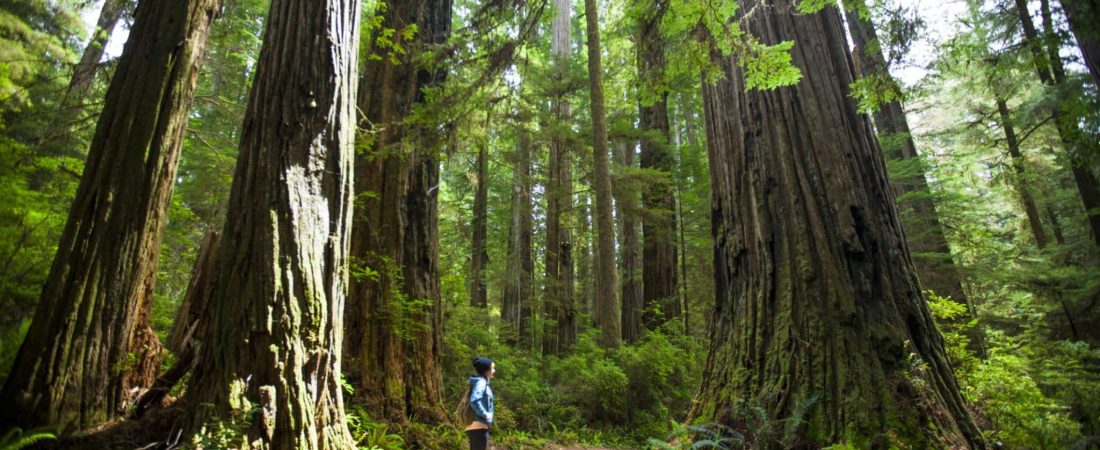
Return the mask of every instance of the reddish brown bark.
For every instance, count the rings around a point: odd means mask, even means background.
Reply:
[[[211,330],[196,355],[196,365],[183,400],[187,434],[219,435],[219,426],[239,430],[242,436],[221,445],[245,448],[344,449],[355,445],[345,423],[340,376],[342,313],[347,292],[355,125],[356,70],[358,66],[359,2],[355,0],[273,0],[265,24],[265,35],[245,116],[238,159],[217,260],[217,269],[207,306]]]
[[[593,143],[593,182],[595,189],[595,197],[597,244],[595,271],[594,324],[602,331],[601,344],[605,347],[618,347],[621,341],[621,315],[614,247],[615,233],[613,220],[610,167],[608,151],[607,119],[604,100],[598,12],[596,0],[585,0],[586,29]]]
[[[368,51],[383,57],[367,61],[360,84],[359,108],[365,119],[361,125],[374,141],[357,155],[356,178],[356,207],[352,253],[354,274],[345,319],[346,323],[345,346],[348,350],[345,377],[355,389],[354,402],[363,405],[375,419],[402,424],[412,417],[427,423],[446,422],[441,393],[442,308],[439,288],[438,233],[439,138],[433,126],[404,123],[414,108],[423,103],[424,90],[443,82],[446,71],[421,65],[420,54],[445,41],[450,34],[451,0],[403,0],[387,2],[381,27],[374,30]],[[408,50],[403,55],[391,55],[388,47],[378,45],[377,37],[388,30],[402,30],[411,25],[418,29],[410,41],[403,32],[392,35],[394,45]]]
[[[123,412],[135,393],[148,386],[159,364],[159,346],[148,325],[157,261],[183,135],[210,24],[220,8],[220,0],[143,2],[135,13],[135,23],[107,93],[78,190],[32,324],[0,397],[6,405],[3,422],[26,426],[52,424],[67,431],[92,426]]]
[[[642,133],[640,167],[660,171],[669,178],[650,184],[642,196],[646,212],[643,218],[643,269],[645,310],[644,317],[646,328],[655,329],[667,321],[679,320],[681,312],[678,296],[677,249],[674,186],[671,180],[675,162],[670,144],[670,129],[667,103],[668,95],[665,77],[665,40],[660,31],[660,24],[667,8],[667,2],[659,1],[644,10],[639,20],[639,35],[637,43],[637,63],[642,86],[646,87],[639,103],[639,128]]]

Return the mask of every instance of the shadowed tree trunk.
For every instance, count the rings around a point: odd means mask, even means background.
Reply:
[[[1031,192],[1027,178],[1026,161],[1019,148],[1018,140],[1010,113],[1005,100],[998,98],[996,102],[999,120],[1006,139],[1006,143],[1011,160],[1011,164],[1015,173],[1013,177],[1013,183],[1020,198],[1021,203],[1024,208],[1028,223],[1037,247],[1041,250],[1045,248],[1048,243],[1048,238],[1042,224],[1037,204]]]
[[[1075,37],[1089,71],[1096,86],[1100,88],[1100,0],[1061,0],[1064,10],[1069,22],[1071,30]]]
[[[128,402],[151,383],[159,365],[160,345],[148,324],[162,232],[165,224],[183,135],[210,24],[220,8],[221,0],[195,0],[187,1],[143,1],[135,14],[135,23],[106,96],[82,178],[33,321],[0,397],[6,403],[2,422],[26,426],[52,424],[67,430],[89,427],[124,412]]]
[[[1069,154],[1071,172],[1084,207],[1094,242],[1100,245],[1100,183],[1087,163],[1089,155],[1096,151],[1095,138],[1079,128],[1077,114],[1064,106],[1065,101],[1070,93],[1066,91],[1066,74],[1062,60],[1058,54],[1057,41],[1050,15],[1049,4],[1046,0],[1042,1],[1042,11],[1045,28],[1045,36],[1041,40],[1027,8],[1027,0],[1015,0],[1025,37],[1025,41],[1032,53],[1032,60],[1041,81],[1055,91],[1057,101],[1052,105],[1050,113],[1062,143]]]
[[[643,237],[644,321],[647,329],[655,329],[667,321],[678,320],[681,313],[680,303],[677,295],[678,283],[677,263],[678,257],[676,231],[674,186],[671,179],[675,163],[670,144],[670,129],[667,103],[668,95],[665,77],[665,43],[660,31],[660,24],[667,8],[667,2],[660,0],[653,4],[646,4],[639,21],[639,35],[637,43],[637,60],[640,85],[649,88],[642,90],[639,105],[639,126],[642,133],[640,162],[641,168],[659,171],[670,178],[650,184],[643,194]]]
[[[474,211],[471,256],[470,306],[487,308],[487,288],[485,280],[485,269],[488,264],[488,255],[486,247],[487,235],[487,210],[488,190],[487,143],[479,148],[476,165],[477,175],[477,182],[474,203]]]
[[[711,347],[689,420],[737,425],[737,399],[760,404],[771,417],[789,417],[814,397],[799,435],[818,443],[846,442],[858,448],[887,447],[890,435],[913,446],[939,448],[981,446],[981,437],[961,397],[940,336],[929,313],[904,240],[882,154],[865,117],[858,114],[848,98],[853,75],[846,41],[837,10],[832,5],[812,14],[798,13],[795,0],[776,1],[765,7],[762,0],[746,0],[737,13],[743,30],[770,45],[793,39],[792,63],[803,71],[799,84],[770,91],[745,91],[745,76],[733,56],[717,58],[727,78],[703,87],[712,186],[716,297]]]
[[[891,180],[895,195],[900,199],[898,207],[906,231],[907,243],[913,255],[913,261],[924,288],[964,304],[967,300],[958,269],[955,264],[926,179],[927,169],[917,150],[902,104],[896,100],[882,103],[872,115],[887,157],[892,160],[905,161],[907,167],[914,167],[910,176]],[[868,79],[886,89],[901,90],[891,74],[875,29],[862,0],[846,0],[849,31],[855,47],[853,54],[858,77]]]
[[[513,172],[508,249],[501,314],[512,330],[509,338],[525,348],[530,348],[534,342],[530,325],[532,309],[533,273],[532,240],[533,236],[531,165],[529,136],[522,119],[518,119],[516,125],[517,141],[516,150],[512,156]]]
[[[549,355],[562,353],[571,347],[576,338],[573,263],[573,238],[571,222],[573,205],[572,194],[572,155],[567,134],[572,124],[571,107],[568,101],[560,99],[566,95],[567,87],[565,76],[569,71],[571,26],[571,0],[554,0],[556,11],[552,24],[551,53],[554,59],[556,80],[561,95],[553,103],[555,126],[555,133],[550,142],[546,196],[547,200],[544,309],[547,326],[544,332],[543,352]]]
[[[636,342],[641,337],[642,331],[643,297],[643,280],[639,265],[638,224],[636,219],[638,215],[638,195],[635,189],[624,182],[617,182],[613,190],[616,206],[619,231],[619,269],[621,273],[622,322],[622,339],[631,343]],[[627,172],[634,166],[634,148],[629,142],[619,141],[616,147],[616,161],[619,172]]]
[[[617,275],[615,259],[615,235],[613,219],[610,166],[608,151],[607,121],[604,98],[597,0],[585,0],[585,7],[591,113],[593,128],[593,153],[594,157],[593,182],[595,189],[596,229],[597,233],[596,246],[595,282],[593,310],[594,324],[602,330],[601,344],[605,347],[618,347],[621,341],[621,311],[619,301]]]
[[[265,34],[242,130],[241,146],[218,255],[216,278],[207,301],[210,320],[209,344],[199,346],[196,367],[182,402],[191,409],[189,433],[215,433],[209,422],[223,421],[241,426],[244,442],[234,443],[243,448],[345,449],[354,446],[345,422],[340,380],[342,317],[348,282],[348,258],[351,218],[359,23],[359,2],[354,0],[273,0],[265,24]]]
[[[356,170],[356,208],[352,245],[353,273],[363,274],[352,279],[346,319],[347,380],[355,389],[354,402],[363,405],[374,419],[403,424],[410,417],[433,424],[447,420],[441,404],[441,376],[442,318],[438,265],[438,234],[439,136],[432,125],[415,126],[404,122],[413,109],[424,102],[424,90],[444,82],[445,70],[420,65],[416,56],[445,41],[450,34],[451,0],[402,0],[387,2],[382,25],[374,31],[368,51],[382,55],[367,62],[360,84],[359,108],[366,119],[362,126],[374,139],[369,149],[358,154]],[[409,49],[406,54],[390,55],[391,48],[376,41],[387,29],[404,30],[412,24],[418,29],[410,42],[404,33],[393,34],[393,46]]]

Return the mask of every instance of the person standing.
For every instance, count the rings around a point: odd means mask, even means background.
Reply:
[[[489,384],[495,373],[495,364],[491,359],[484,357],[478,357],[473,360],[473,366],[478,374],[469,378],[470,385],[469,406],[473,411],[474,419],[465,429],[470,442],[470,450],[487,450],[489,442],[489,428],[493,423],[494,397]]]

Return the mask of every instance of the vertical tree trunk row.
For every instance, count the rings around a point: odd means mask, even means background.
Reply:
[[[446,41],[450,33],[451,0],[400,0],[387,2],[381,27],[375,30],[367,51],[382,56],[367,61],[360,83],[358,106],[365,118],[362,128],[374,138],[371,146],[356,157],[356,201],[352,245],[353,276],[346,315],[345,346],[348,350],[345,377],[355,389],[354,402],[364,405],[375,419],[400,424],[415,416],[428,423],[443,423],[447,417],[441,406],[441,382],[442,314],[438,270],[438,202],[440,137],[431,125],[416,126],[404,123],[412,110],[424,101],[424,89],[441,84],[447,73],[439,68],[422,66],[417,56]],[[404,33],[393,33],[393,45],[407,49],[396,64],[391,61],[391,47],[378,45],[377,38],[388,29],[403,30],[414,24],[418,29],[410,42]]]
[[[619,263],[622,305],[622,337],[624,341],[633,343],[641,337],[643,325],[642,320],[644,306],[643,293],[643,277],[639,266],[640,261],[637,220],[639,203],[635,192],[623,183],[616,183],[623,188],[613,189],[617,211],[620,259]],[[616,163],[620,171],[629,171],[634,165],[634,148],[627,141],[618,141],[616,148]]]
[[[516,124],[517,144],[512,160],[513,164],[513,176],[508,248],[508,257],[506,265],[505,285],[503,290],[502,315],[511,328],[510,338],[525,348],[530,348],[533,343],[532,329],[530,321],[533,309],[533,258],[532,254],[533,226],[532,191],[530,167],[531,163],[529,137],[521,122]]]
[[[92,426],[123,412],[135,393],[149,386],[159,364],[160,346],[148,325],[161,238],[166,219],[187,118],[211,22],[220,9],[221,0],[143,1],[135,13],[135,23],[109,88],[77,193],[32,324],[0,396],[7,405],[4,422],[27,426],[50,424],[69,430]]]
[[[198,434],[218,433],[211,425],[220,421],[240,427],[244,441],[232,443],[243,448],[284,449],[345,449],[355,445],[345,424],[341,382],[342,315],[347,291],[352,198],[359,22],[358,0],[272,0],[242,132],[241,146],[218,256],[218,270],[209,302],[212,331],[209,344],[200,348],[198,361],[183,402],[191,409],[189,431]]]
[[[595,188],[596,228],[597,233],[594,314],[595,325],[602,330],[601,344],[605,347],[618,347],[621,341],[621,312],[618,295],[618,287],[615,254],[615,235],[613,219],[610,167],[608,148],[607,121],[603,89],[603,80],[597,0],[585,0],[585,6],[591,112],[593,131],[593,183]]]
[[[888,434],[911,445],[941,448],[980,446],[982,439],[961,397],[939,334],[928,311],[904,238],[882,155],[868,123],[848,99],[853,75],[847,43],[836,8],[829,6],[814,14],[799,13],[794,0],[773,2],[743,1],[737,17],[744,31],[771,45],[793,39],[792,61],[804,74],[799,84],[770,91],[745,91],[745,75],[732,56],[718,59],[727,79],[703,87],[710,161],[717,302],[711,348],[689,418],[736,425],[735,399],[760,402],[772,417],[787,417],[815,397],[799,434],[816,443],[846,442],[859,448],[888,446]]]

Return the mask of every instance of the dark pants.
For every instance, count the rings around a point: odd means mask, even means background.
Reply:
[[[481,429],[479,430],[470,430],[466,431],[470,442],[470,450],[487,450],[489,441],[489,431],[486,429]]]

